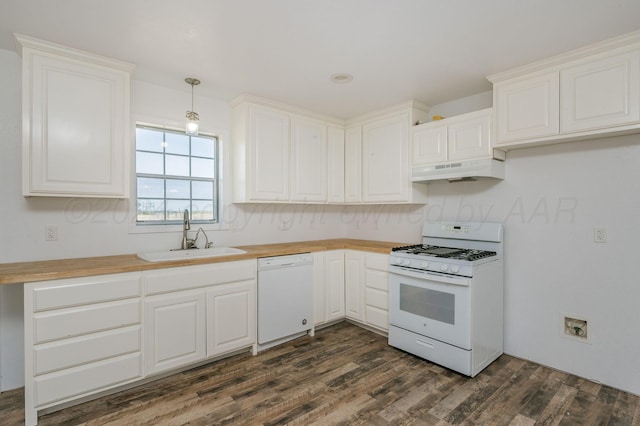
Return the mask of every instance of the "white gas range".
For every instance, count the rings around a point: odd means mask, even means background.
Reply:
[[[461,223],[424,223],[422,244],[393,248],[390,257],[390,280],[389,284],[390,310],[389,344],[403,350],[472,377],[503,353],[503,235],[501,223],[465,222]]]

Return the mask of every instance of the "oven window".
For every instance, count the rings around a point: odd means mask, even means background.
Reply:
[[[455,294],[417,287],[400,283],[400,310],[437,321],[455,325]]]

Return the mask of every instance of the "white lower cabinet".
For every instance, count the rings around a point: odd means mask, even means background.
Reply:
[[[345,317],[345,287],[344,250],[333,250],[325,252],[317,252],[313,253],[314,268],[314,325],[335,321]]]
[[[242,261],[174,268],[145,272],[143,276],[145,299],[145,356],[148,375],[185,366],[215,356],[250,347],[255,353],[256,335],[256,294],[257,266],[255,260]]]
[[[138,380],[143,377],[142,354],[142,316],[140,272],[28,283],[24,285],[25,361],[25,424],[30,425],[37,424],[37,410],[63,403]]]
[[[345,250],[345,272],[346,318],[362,322],[364,321],[364,253],[352,250]]]
[[[256,319],[257,305],[256,296],[257,292],[255,279],[236,283],[218,285],[207,290],[206,298],[207,320],[207,334],[206,338],[207,344],[207,357],[215,356],[256,344]]]
[[[212,357],[249,348],[256,354],[256,289],[257,271],[255,259],[204,265],[161,269],[139,273],[127,273],[29,283],[24,285],[25,358],[25,425],[36,425],[38,410],[56,406],[135,382],[158,373],[185,367]]]
[[[196,290],[153,296],[145,299],[144,305],[145,317],[145,352],[146,374],[153,374],[180,367],[203,360],[206,356],[205,299],[205,292],[201,290]]]
[[[365,280],[365,323],[371,326],[384,331],[388,331],[389,321],[389,298],[388,293],[389,273],[388,269],[389,261],[389,257],[387,254],[367,253],[365,256],[364,274]]]
[[[345,251],[346,318],[350,319],[376,329],[387,332],[388,328],[388,255],[350,250]]]

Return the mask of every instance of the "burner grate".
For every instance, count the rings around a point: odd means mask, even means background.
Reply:
[[[412,245],[392,248],[392,252],[400,252],[406,254],[424,256],[429,256],[441,258],[473,261],[497,255],[496,251],[489,251],[474,249],[469,249],[450,247],[446,247],[418,244],[416,245]]]

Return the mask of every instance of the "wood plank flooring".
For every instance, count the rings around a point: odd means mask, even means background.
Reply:
[[[627,393],[523,360],[504,355],[473,379],[458,374],[388,346],[385,338],[344,322],[316,332],[316,337],[304,337],[265,351],[254,357],[247,353],[171,376],[154,382],[39,417],[41,425],[359,425],[640,425],[640,398]],[[18,425],[23,423],[23,393],[21,389],[0,394],[0,425]]]

